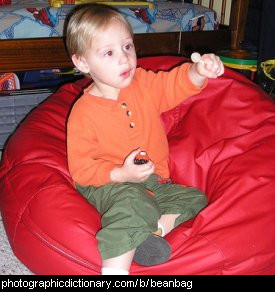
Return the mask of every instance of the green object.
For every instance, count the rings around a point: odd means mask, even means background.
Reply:
[[[145,182],[139,183],[110,183],[100,187],[90,186],[83,186],[76,184],[77,189],[98,211],[102,215],[101,220],[102,228],[97,232],[96,236],[100,253],[103,260],[121,255],[142,244],[150,234],[158,229],[158,220],[162,214],[181,214],[176,220],[175,226],[196,216],[199,211],[206,206],[207,202],[206,197],[201,191],[195,188],[185,187],[178,184],[166,183],[163,184],[158,181],[159,176],[152,174]],[[154,195],[150,195],[147,190],[153,191]]]
[[[254,72],[258,71],[257,70],[257,54],[252,52],[248,52],[244,50],[237,50],[229,51],[225,50],[227,51],[222,51],[218,52],[218,54],[224,65],[230,68],[241,70],[248,70]]]
[[[257,66],[257,60],[251,59],[239,59],[231,57],[220,56],[220,58],[224,63],[228,63],[237,65],[246,66]]]

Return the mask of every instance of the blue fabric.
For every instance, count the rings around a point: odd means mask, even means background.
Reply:
[[[63,6],[59,8],[49,7],[48,0],[13,0],[12,5],[2,6],[0,9],[0,39],[32,38],[43,37],[59,37],[63,35],[63,29],[65,18],[73,6]],[[166,2],[156,1],[154,9],[118,8],[127,19],[133,28],[134,33],[163,32],[186,31],[192,31],[192,19],[203,15],[204,23],[203,30],[213,30],[217,28],[216,18],[214,11],[202,6],[178,2]]]

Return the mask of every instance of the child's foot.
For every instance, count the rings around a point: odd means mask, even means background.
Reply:
[[[148,238],[137,247],[135,253],[133,260],[137,263],[144,266],[149,266],[156,265],[164,263],[169,260],[169,259],[171,255],[171,250],[170,246],[167,241],[163,238],[159,236],[152,234],[148,236]]]

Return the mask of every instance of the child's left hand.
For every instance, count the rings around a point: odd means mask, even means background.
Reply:
[[[224,73],[224,67],[223,63],[220,59],[219,57],[214,54],[205,54],[202,56],[198,55],[200,54],[195,54],[197,58],[192,58],[193,62],[196,62],[191,65],[189,72],[190,72],[190,78],[194,84],[200,85],[204,82],[206,78],[216,78],[220,76]]]

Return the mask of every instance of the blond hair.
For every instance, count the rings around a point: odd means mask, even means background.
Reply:
[[[125,18],[116,10],[112,8],[105,5],[91,4],[85,5],[79,5],[73,12],[70,16],[66,28],[66,44],[69,55],[71,56],[75,55],[80,56],[84,54],[87,48],[91,45],[92,41],[96,34],[97,34],[103,30],[114,20],[118,21],[125,25],[125,26],[133,38],[133,33],[131,27]]]

